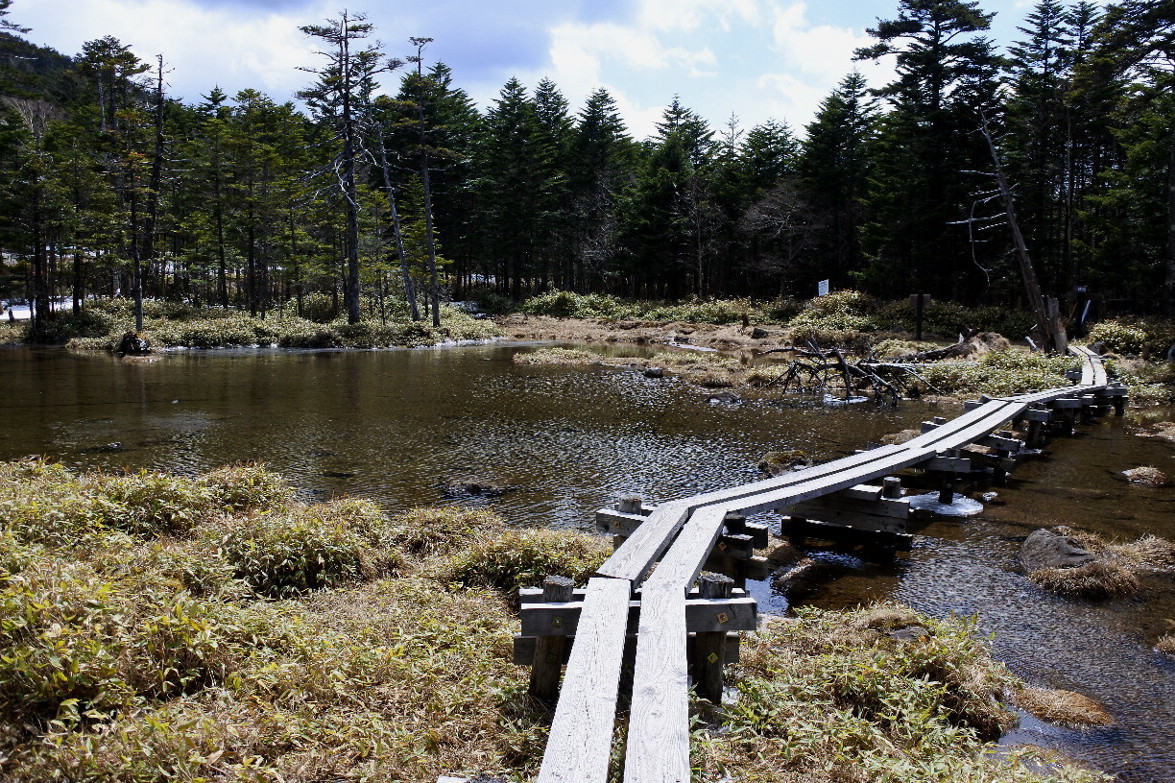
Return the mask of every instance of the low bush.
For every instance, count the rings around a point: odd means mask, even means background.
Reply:
[[[144,471],[133,474],[119,475],[99,475],[96,480],[97,497],[106,501],[99,506],[102,510],[96,517],[95,521],[107,527],[115,528],[141,537],[152,537],[166,534],[177,535],[188,533],[213,507],[213,492],[197,481],[168,474]]]
[[[315,292],[301,296],[300,317],[317,324],[327,324],[338,318],[341,313],[340,306],[337,298],[324,293]],[[293,313],[299,313],[299,306],[297,300],[291,300],[286,307]]]
[[[506,528],[501,517],[489,510],[457,507],[439,508],[418,508],[396,515],[390,522],[388,528],[389,540],[406,554],[419,557],[449,553],[456,548],[481,538],[498,537]]]
[[[41,725],[65,728],[108,718],[148,698],[159,699],[191,692],[222,678],[230,667],[235,627],[216,606],[179,594],[107,580],[84,564],[27,569],[20,580],[10,579],[0,582],[0,674],[0,714]]]
[[[808,301],[803,310],[787,324],[795,330],[808,330],[816,332],[858,332],[875,331],[878,326],[871,316],[876,304],[872,298],[857,291],[847,290],[834,292]]]
[[[362,579],[370,579],[394,572],[400,561],[395,553],[387,549],[383,515],[375,505],[366,501],[341,500],[309,507],[298,507],[256,515],[229,523],[217,542],[221,556],[235,569],[235,575],[245,581],[259,595],[271,598],[285,598]]]
[[[1076,359],[1069,357],[1051,357],[1022,350],[1011,350],[986,352],[973,362],[944,362],[924,364],[918,368],[919,374],[942,393],[960,396],[975,395],[983,393],[993,396],[1015,395],[1035,390],[1054,388],[1066,385],[1065,371],[1079,366]]]
[[[715,779],[724,770],[738,770],[742,780],[958,780],[985,781],[1035,779],[1014,762],[1006,766],[985,756],[983,743],[1015,724],[1015,713],[1002,703],[1003,694],[1016,684],[1015,678],[991,658],[987,645],[979,638],[973,620],[936,621],[901,607],[886,605],[842,613],[803,608],[797,619],[770,623],[744,644],[737,700],[726,706],[727,720],[721,736],[695,734],[695,752],[704,779]],[[1066,780],[1102,780],[1095,772],[1082,775],[1070,769]],[[848,774],[830,778],[834,769]]]
[[[566,576],[581,584],[603,563],[609,553],[609,548],[603,539],[588,535],[547,530],[523,530],[507,529],[492,539],[476,539],[439,565],[435,575],[443,581],[467,587],[490,587],[515,597],[520,587],[539,585],[547,575]]]
[[[210,493],[210,499],[213,504],[233,512],[251,511],[284,507],[294,500],[295,489],[282,477],[265,469],[263,465],[255,463],[245,463],[223,467],[203,474],[201,481]]]
[[[1165,360],[1168,350],[1175,346],[1175,321],[1152,319],[1111,319],[1095,324],[1090,330],[1087,340],[1091,343],[1102,342],[1108,351],[1125,355],[1136,355],[1155,361]]]
[[[465,294],[466,300],[473,303],[480,312],[492,315],[502,315],[514,312],[515,304],[509,297],[499,293],[491,287],[482,285],[471,288]]]

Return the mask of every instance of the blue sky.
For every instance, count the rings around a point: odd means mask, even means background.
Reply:
[[[453,0],[435,0],[413,3],[379,0],[347,6],[350,13],[365,12],[389,55],[410,54],[409,36],[435,38],[426,51],[426,62],[443,61],[453,69],[455,81],[484,109],[512,75],[529,87],[545,76],[554,80],[576,111],[591,91],[604,86],[616,99],[632,134],[643,139],[674,96],[720,128],[734,115],[744,129],[772,118],[800,130],[810,121],[818,104],[853,67],[851,50],[870,42],[865,30],[879,19],[896,17],[897,0]],[[75,55],[86,41],[112,34],[148,62],[162,52],[169,69],[169,94],[194,102],[217,84],[230,95],[243,88],[259,89],[279,101],[289,100],[311,77],[297,68],[318,65],[313,44],[297,28],[339,16],[340,0],[13,0],[8,19],[30,28],[29,40]],[[1032,0],[982,0],[982,9],[998,13],[990,35],[1002,46],[1022,37],[1015,29],[1031,9]],[[873,84],[885,83],[891,72],[888,65],[856,64]]]

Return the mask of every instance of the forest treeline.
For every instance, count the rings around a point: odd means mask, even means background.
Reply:
[[[1042,0],[1027,14],[1006,53],[986,34],[993,16],[966,0],[897,0],[896,14],[868,31],[875,43],[856,52],[856,60],[892,59],[894,81],[872,92],[852,66],[806,127],[796,130],[780,119],[744,128],[735,117],[717,126],[673,97],[650,139],[633,139],[608,91],[599,88],[574,109],[550,79],[529,87],[512,78],[481,112],[445,64],[428,60],[428,38],[408,38],[402,60],[379,48],[364,17],[346,15],[302,28],[323,51],[295,104],[248,89],[229,96],[213,84],[193,103],[166,94],[167,56],[145,63],[114,37],[95,37],[72,57],[31,44],[8,0],[0,2],[0,243],[4,256],[1,296],[29,296],[47,318],[55,296],[81,307],[91,295],[162,298],[265,314],[325,294],[352,323],[379,306],[418,318],[438,315],[438,300],[492,294],[516,299],[553,289],[655,299],[722,296],[811,296],[820,280],[889,298],[918,292],[966,303],[1025,304],[1010,228],[992,176],[997,162],[1014,188],[1016,214],[1044,290],[1063,299],[1084,292],[1114,310],[1175,312],[1175,6],[1168,0],[1121,0],[1107,4]],[[382,94],[380,80],[397,84],[396,94]]]

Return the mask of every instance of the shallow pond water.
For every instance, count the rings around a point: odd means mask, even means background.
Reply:
[[[43,453],[77,468],[168,470],[195,473],[240,460],[258,460],[291,479],[308,497],[350,494],[374,497],[391,510],[444,503],[488,504],[516,524],[592,529],[593,510],[627,493],[656,502],[759,479],[756,463],[765,451],[799,449],[820,460],[841,456],[932,415],[954,416],[958,409],[932,410],[926,403],[905,403],[897,411],[864,405],[833,408],[762,401],[711,403],[705,393],[673,379],[648,379],[635,369],[572,368],[517,365],[512,355],[535,347],[492,345],[415,351],[325,352],[233,351],[173,352],[152,363],[122,363],[109,356],[17,348],[1,350],[0,460]],[[1081,691],[1105,703],[1119,723],[1110,730],[1072,732],[1029,720],[1007,741],[1046,744],[1137,783],[1175,781],[1175,663],[1150,649],[1158,634],[1175,632],[1175,592],[1171,576],[1147,577],[1139,596],[1100,604],[1060,600],[1037,589],[1014,569],[1019,541],[1036,527],[1067,523],[1123,540],[1151,533],[1175,540],[1175,492],[1127,485],[1120,471],[1147,464],[1175,474],[1175,445],[1134,435],[1127,421],[1110,417],[1050,445],[1046,456],[1018,467],[1010,485],[976,517],[935,521],[918,527],[915,550],[884,567],[841,558],[842,572],[810,600],[833,608],[892,597],[936,616],[974,613],[1000,659],[1033,684]],[[454,492],[451,485],[470,479],[504,490],[491,498]],[[763,584],[753,586],[765,610],[785,610],[786,602]]]

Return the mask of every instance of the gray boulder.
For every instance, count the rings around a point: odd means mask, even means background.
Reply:
[[[1020,559],[1026,573],[1030,573],[1047,568],[1075,568],[1089,563],[1097,559],[1095,555],[1068,535],[1068,531],[1062,527],[1049,529],[1039,529],[1030,534],[1024,542],[1020,551]]]

